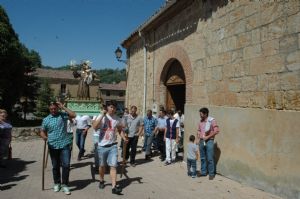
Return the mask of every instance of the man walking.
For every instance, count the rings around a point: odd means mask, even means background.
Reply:
[[[125,120],[125,126],[127,127],[128,131],[128,142],[126,148],[126,160],[128,160],[129,156],[129,149],[131,149],[130,154],[130,165],[134,167],[136,166],[135,160],[136,154],[136,150],[139,137],[142,133],[143,127],[143,119],[137,113],[137,107],[132,105],[130,110],[131,112]]]
[[[146,160],[150,159],[151,153],[151,148],[152,142],[154,135],[154,131],[157,124],[157,120],[152,116],[152,110],[147,110],[147,114],[145,118],[144,119],[144,136],[145,154],[145,158]]]
[[[214,118],[207,116],[209,115],[209,111],[208,109],[204,107],[199,110],[200,114],[200,119],[201,117],[198,127],[198,137],[200,153],[201,167],[201,176],[206,176],[208,171],[210,181],[211,180],[213,180],[215,176],[215,172],[214,151],[214,141],[215,135],[219,133],[219,128]]]
[[[75,118],[76,114],[72,111],[64,106],[59,102],[54,102],[56,103],[51,103],[49,107],[50,113],[47,117],[43,119],[41,130],[41,137],[46,141],[48,141],[48,146],[52,163],[52,170],[54,182],[54,192],[59,192],[61,188],[62,188],[66,195],[72,194],[71,193],[68,187],[69,180],[70,162],[71,145],[72,141],[69,137],[67,130],[67,120],[70,118]],[[58,110],[60,108],[66,112],[61,112]],[[60,167],[62,167],[62,175],[61,177]]]
[[[160,152],[160,157],[161,161],[164,161],[166,156],[165,149],[164,133],[166,126],[166,119],[167,119],[166,115],[166,111],[164,110],[160,110],[159,112],[159,116],[157,120],[157,126],[155,130],[155,135],[157,139],[158,149]]]
[[[100,179],[99,188],[103,190],[105,186],[104,181],[105,167],[106,165],[110,166],[110,173],[112,185],[112,194],[120,194],[123,190],[118,186],[116,184],[117,174],[117,170],[116,170],[118,162],[117,157],[118,159],[117,136],[117,131],[124,140],[124,143],[128,141],[123,131],[123,126],[121,121],[119,117],[115,114],[116,110],[116,101],[111,101],[106,104],[107,109],[102,112],[93,123],[94,130],[99,132],[98,152],[99,156],[99,173]]]
[[[87,134],[88,131],[91,126],[91,119],[88,115],[85,115],[81,116],[76,116],[75,121],[76,119],[76,144],[79,150],[77,161],[78,160],[79,162],[84,155],[85,149],[85,142]]]
[[[167,165],[171,164],[171,161],[175,162],[176,156],[176,144],[178,144],[179,138],[179,129],[180,125],[178,120],[174,117],[174,112],[175,111],[172,110],[168,111],[169,118],[166,121],[166,126],[164,134],[164,138],[166,146],[166,160],[165,165]]]

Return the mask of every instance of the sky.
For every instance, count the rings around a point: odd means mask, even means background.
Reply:
[[[48,66],[57,67],[70,64],[71,59],[79,63],[83,60],[89,60],[92,62],[91,67],[94,69],[113,68],[117,68],[121,69],[125,67],[124,63],[116,61],[114,52],[119,45],[126,39],[142,24],[151,16],[164,5],[165,0],[0,0],[0,4],[5,10],[16,33],[18,34],[20,42],[24,44],[28,49],[37,51],[41,57],[43,66]],[[123,51],[122,59],[126,59],[124,48]]]

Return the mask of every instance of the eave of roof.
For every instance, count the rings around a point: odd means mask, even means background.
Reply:
[[[121,46],[127,49],[129,46],[139,38],[139,32],[144,33],[142,32],[146,32],[149,29],[154,25],[162,21],[160,20],[166,12],[168,10],[178,2],[181,0],[173,0],[171,1],[166,3],[157,11],[144,23],[137,28],[133,33],[131,33],[129,37],[122,41]]]

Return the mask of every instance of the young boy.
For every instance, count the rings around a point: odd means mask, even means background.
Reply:
[[[189,143],[187,149],[188,147],[187,154],[187,164],[188,176],[192,176],[192,178],[195,178],[196,176],[196,162],[198,155],[198,148],[196,144],[195,143],[195,137],[194,135],[190,135],[189,139]]]

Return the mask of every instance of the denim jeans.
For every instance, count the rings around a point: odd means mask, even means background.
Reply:
[[[153,134],[149,135],[148,134],[144,134],[144,138],[145,150],[145,155],[150,155],[151,153],[151,149],[153,137],[154,137]]]
[[[189,159],[188,157],[187,162],[187,169],[188,173],[187,171],[188,176],[196,176],[196,169],[197,165],[196,167],[197,164],[195,159]]]
[[[79,156],[83,156],[83,155],[85,151],[84,149],[86,136],[88,134],[82,132],[86,129],[77,129],[76,132],[76,144],[79,150]]]
[[[118,153],[117,144],[109,147],[106,147],[98,146],[99,165],[100,166],[105,166],[107,165],[111,167],[115,167],[116,168],[118,163],[117,158],[118,160]]]
[[[50,156],[52,163],[52,170],[54,182],[56,184],[63,184],[67,185],[69,182],[70,162],[70,153],[71,155],[70,145],[66,145],[64,148],[60,149],[52,149],[49,145],[49,150]],[[62,174],[61,176],[60,167],[62,167]],[[62,175],[62,180],[61,178]]]
[[[201,175],[207,175],[207,171],[210,176],[214,176],[215,175],[215,171],[214,154],[214,140],[207,140],[204,146],[204,140],[200,140],[199,148],[200,150],[201,171]]]
[[[138,140],[139,136],[135,136],[133,137],[129,137],[129,140],[126,147],[126,161],[129,157],[129,154],[130,154],[130,162],[131,164],[135,163],[136,151]],[[131,149],[130,152],[130,153],[129,153],[129,149]]]

